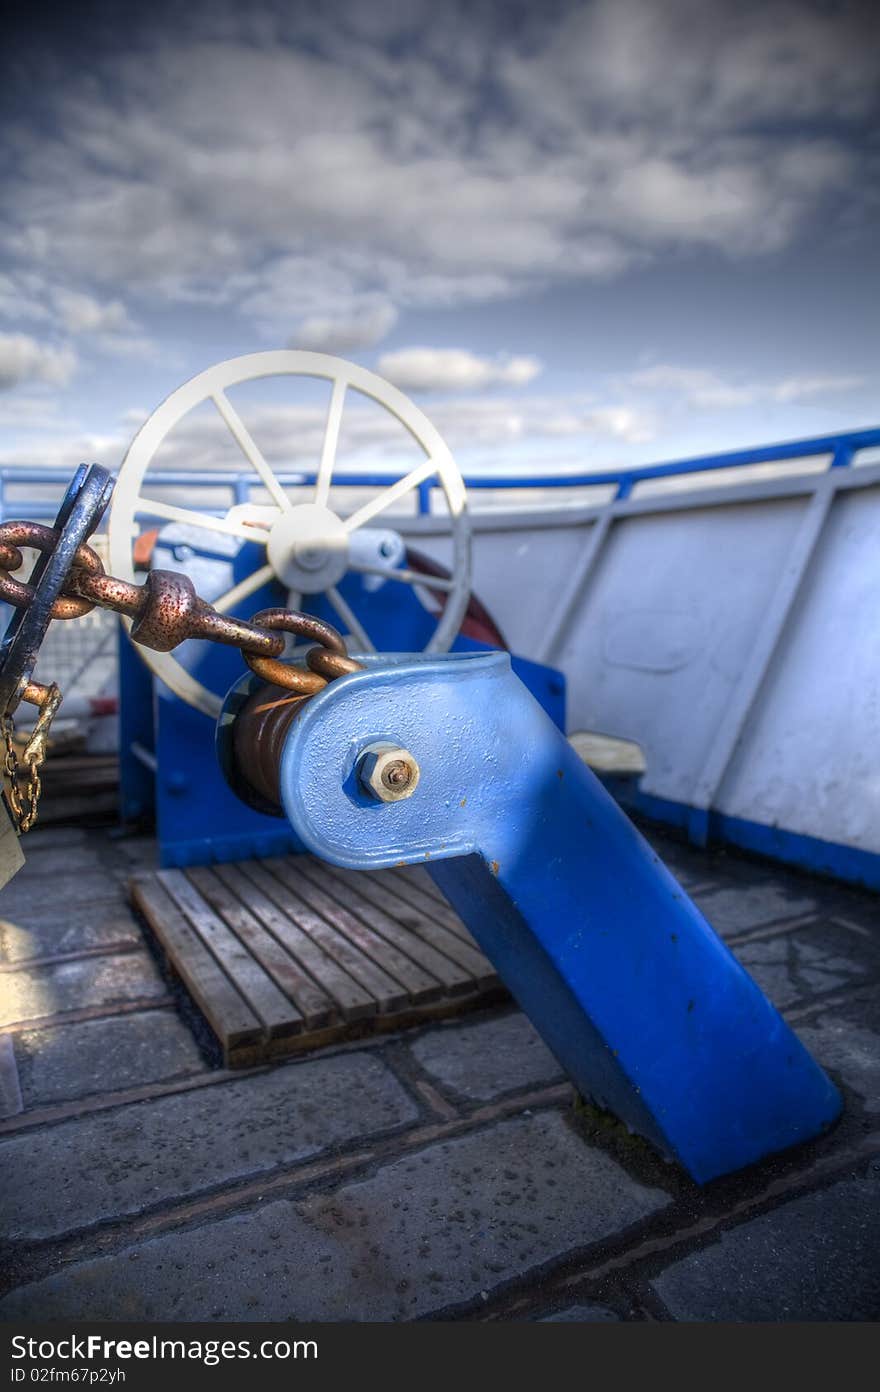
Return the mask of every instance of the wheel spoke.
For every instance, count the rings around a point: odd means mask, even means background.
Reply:
[[[346,387],[346,381],[342,378],[335,378],[329,406],[314,498],[315,503],[327,507],[331,481],[336,456]]]
[[[293,505],[250,434],[245,424],[223,391],[219,389],[212,393],[212,398],[221,416],[243,453],[259,476],[267,491],[282,511],[291,511]]]
[[[212,602],[215,610],[221,613],[227,613],[241,602],[274,578],[274,571],[271,565],[266,564],[253,572],[236,585]]]
[[[350,636],[354,639],[360,650],[367,652],[375,652],[376,648],[358,619],[345,599],[336,587],[330,587],[326,592],[327,597],[341,620],[346,627]]]
[[[400,498],[437,472],[437,464],[429,457],[420,465],[376,496],[343,521],[346,531],[353,531],[361,527]]]
[[[386,580],[393,580],[412,586],[419,585],[429,589],[435,589],[452,592],[455,582],[450,578],[438,577],[404,568],[397,569],[372,565],[365,563],[349,562],[349,569],[361,573],[379,576]]]
[[[134,507],[134,516],[144,516],[155,517],[201,528],[205,530],[232,536],[251,541],[261,541],[260,529],[248,526],[241,522],[232,521],[194,510],[152,500],[142,497],[137,497]]]

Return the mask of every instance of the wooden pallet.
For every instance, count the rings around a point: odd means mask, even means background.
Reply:
[[[459,1013],[505,996],[495,970],[422,868],[361,872],[341,870],[303,855],[204,867],[152,872],[134,877],[129,884],[132,898],[222,1046],[226,1066],[238,1067],[318,1047],[327,1043]]]

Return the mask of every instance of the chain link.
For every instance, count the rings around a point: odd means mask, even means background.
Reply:
[[[34,826],[38,815],[38,805],[42,789],[40,769],[45,760],[50,726],[62,700],[61,692],[55,683],[48,687],[30,682],[25,689],[25,698],[39,706],[39,714],[33,730],[26,743],[20,761],[15,751],[13,717],[7,713],[3,717],[3,731],[5,746],[4,771],[8,802],[23,835]],[[23,767],[27,773],[27,782],[22,793],[19,773]]]
[[[156,651],[169,651],[187,639],[197,638],[237,647],[250,667],[266,681],[300,694],[314,694],[336,677],[361,666],[348,657],[344,641],[336,629],[314,616],[283,609],[264,610],[250,622],[220,613],[198,595],[189,577],[172,571],[150,570],[141,586],[107,575],[98,553],[86,544],[80,546],[60,597],[54,603],[51,617],[64,620],[82,616],[96,606],[116,612],[130,620],[132,640]],[[45,553],[55,549],[60,531],[38,523],[14,521],[0,524],[0,598],[19,609],[32,603],[34,588],[10,575],[24,563],[20,547],[33,547]],[[318,644],[307,653],[305,666],[279,660],[285,648],[285,631]]]
[[[221,614],[198,595],[189,577],[172,571],[150,570],[141,586],[107,575],[98,553],[85,543],[78,549],[60,596],[52,604],[51,619],[67,620],[83,616],[97,607],[118,613],[130,621],[130,636],[135,642],[159,652],[169,651],[187,639],[198,638],[238,648],[251,670],[264,681],[303,697],[314,695],[336,677],[360,669],[361,664],[348,657],[345,641],[334,627],[313,616],[280,608],[263,610],[250,622]],[[49,726],[62,698],[57,686],[30,681],[21,698],[38,706],[40,714],[20,761],[14,749],[12,715],[2,714],[5,749],[4,767],[8,801],[23,833],[35,824],[41,785],[39,770],[45,758]],[[23,564],[22,546],[50,554],[59,542],[60,530],[34,522],[12,521],[0,524],[0,599],[17,609],[27,608],[34,600],[34,587],[12,577]],[[285,632],[313,642],[302,665],[280,660],[286,644]],[[21,768],[27,771],[27,782],[22,789]]]
[[[7,715],[3,721],[3,730],[5,743],[5,755],[4,766],[7,800],[21,832],[25,833],[31,829],[37,820],[41,783],[38,766],[32,764],[27,765],[28,773],[28,781],[24,798],[19,783],[19,774],[20,766],[15,750],[13,739],[14,730],[12,717]]]

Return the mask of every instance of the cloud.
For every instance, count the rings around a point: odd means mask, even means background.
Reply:
[[[628,375],[621,383],[625,389],[638,395],[645,392],[700,410],[722,410],[771,402],[786,403],[856,390],[865,384],[866,378],[855,375],[806,375],[789,377],[780,381],[765,380],[731,379],[709,369],[670,364],[655,364]]]
[[[39,390],[31,396],[10,391],[0,395],[0,426],[5,430],[35,432],[56,434],[61,431],[70,432],[70,418],[59,412],[59,402]]]
[[[304,319],[291,339],[288,346],[333,354],[344,354],[372,347],[386,337],[396,323],[398,315],[393,305],[386,301],[365,307],[362,312],[338,317],[314,315]]]
[[[689,405],[701,409],[721,409],[752,404],[756,400],[755,392],[763,389],[754,385],[726,380],[712,370],[669,364],[656,364],[631,374],[626,380],[628,386],[636,392],[646,390],[663,395],[680,398]]]
[[[405,390],[426,391],[451,391],[474,390],[496,385],[525,386],[541,373],[542,365],[537,358],[527,356],[505,357],[493,359],[476,355],[464,349],[442,349],[423,347],[410,347],[383,355],[378,362],[378,372]]]
[[[28,322],[47,322],[52,318],[45,294],[45,282],[41,275],[19,271],[17,274],[0,273],[0,319],[13,323]]]
[[[606,278],[652,258],[703,247],[731,257],[764,255],[791,244],[819,217],[842,216],[864,196],[868,155],[862,137],[877,103],[875,20],[865,4],[784,0],[734,7],[720,0],[598,0],[507,16],[505,7],[407,5],[370,20],[367,5],[345,6],[324,18],[295,7],[198,6],[169,25],[160,5],[151,28],[140,25],[119,51],[52,71],[44,86],[47,117],[38,124],[6,123],[8,229],[4,250],[23,267],[84,285],[110,315],[124,285],[126,303],[210,303],[238,309],[268,336],[295,333],[296,341],[363,348],[381,340],[380,321],[363,329],[365,306],[430,307],[492,301],[572,278]]]
[[[65,368],[75,360],[74,349],[62,343],[68,337],[78,340],[80,348],[105,356],[141,360],[159,360],[159,346],[141,331],[120,299],[102,300],[84,290],[65,285],[46,273],[18,268],[14,273],[0,274],[0,318],[10,324],[39,323],[54,337],[57,346],[43,350],[48,356],[42,380],[62,385],[69,379],[70,372]],[[166,350],[162,355],[163,362],[169,360]],[[33,352],[24,355],[27,360],[33,357]]]
[[[554,394],[538,396],[444,395],[431,407],[430,418],[464,467],[487,452],[495,464],[499,456],[509,465],[513,446],[519,451],[518,459],[542,443],[566,439],[574,443],[618,445],[643,443],[655,437],[656,423],[652,410],[624,404],[593,404]],[[254,403],[241,408],[250,432],[275,470],[313,470],[320,455],[327,420],[326,404]],[[345,407],[338,459],[347,467],[407,471],[417,460],[412,439],[393,416],[358,401],[355,393]],[[62,436],[48,435],[0,448],[0,463],[41,463],[70,468],[85,457],[116,468],[125,454],[133,432],[143,424],[147,413],[135,408],[122,414],[118,434],[98,434],[76,427]],[[193,413],[183,418],[161,447],[161,468],[183,471],[229,469],[240,471],[246,466],[219,418]],[[149,476],[142,492],[150,493]]]
[[[828,375],[824,376],[805,376],[788,378],[774,385],[771,390],[774,399],[780,402],[789,402],[812,397],[820,397],[831,394],[856,390],[864,386],[866,382],[866,377],[854,375]]]
[[[7,390],[24,383],[40,382],[62,387],[69,382],[77,366],[76,354],[68,347],[57,348],[41,344],[29,335],[21,334],[0,334],[0,389]]]
[[[103,303],[87,293],[65,289],[59,289],[54,292],[54,301],[64,328],[72,334],[116,334],[132,329],[128,311],[118,298]]]

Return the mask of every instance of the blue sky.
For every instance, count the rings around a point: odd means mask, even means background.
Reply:
[[[73,465],[84,457],[117,466],[138,423],[178,384],[217,360],[270,347],[301,346],[352,356],[414,394],[447,437],[463,468],[603,467],[878,424],[878,23],[869,4],[798,0],[610,0],[532,5],[365,1],[332,6],[202,4],[138,7],[72,6],[66,22],[31,9],[26,27],[9,33],[3,68],[3,211],[0,229],[0,461]],[[275,457],[307,464],[315,447],[315,404],[264,407],[254,398],[250,428],[273,434]],[[191,432],[168,462],[209,462]],[[356,438],[373,459],[382,445],[367,432]]]

